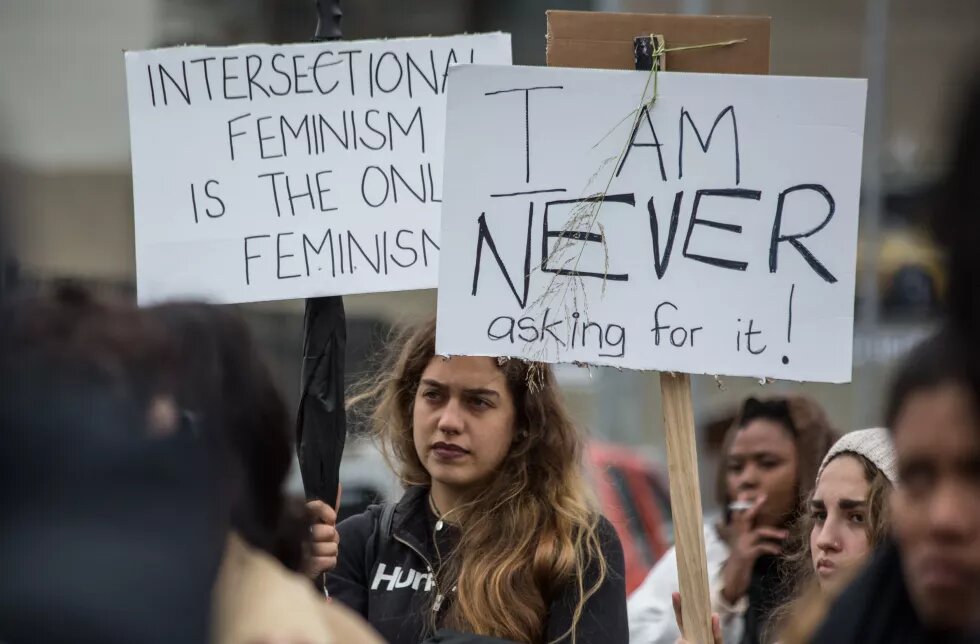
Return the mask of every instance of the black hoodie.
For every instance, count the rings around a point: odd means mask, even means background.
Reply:
[[[454,536],[450,527],[435,531],[436,518],[432,513],[427,502],[428,487],[410,487],[396,505],[373,506],[363,513],[345,520],[339,525],[340,547],[337,567],[327,575],[327,586],[331,597],[359,613],[388,641],[399,644],[416,644],[432,634],[428,614],[434,603],[428,595],[433,592],[448,595],[444,602],[452,601],[452,593],[438,586],[446,580],[432,579],[433,562],[438,561],[433,534],[439,534],[439,552],[445,554],[451,548]],[[586,603],[575,633],[577,643],[625,644],[629,640],[627,624],[624,561],[621,543],[610,523],[602,517],[599,524],[599,534],[608,574],[598,590]],[[551,641],[569,630],[577,598],[577,588],[570,587],[552,602],[547,618],[545,639]],[[586,572],[585,587],[589,587],[598,571],[589,568]]]

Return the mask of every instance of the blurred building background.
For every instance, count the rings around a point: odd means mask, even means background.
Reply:
[[[744,395],[803,390],[823,403],[840,429],[851,429],[880,423],[881,399],[893,361],[930,328],[944,291],[942,261],[918,223],[947,153],[949,117],[965,74],[976,67],[980,50],[980,2],[974,0],[467,0],[343,0],[346,38],[413,36],[499,30],[512,32],[515,64],[544,64],[546,9],[772,15],[772,73],[790,75],[866,77],[870,79],[860,248],[853,384],[840,386],[787,383],[762,384],[747,379],[698,377],[694,381],[696,416],[701,426],[703,487],[710,486],[714,471],[709,450],[736,401]],[[184,43],[224,44],[308,41],[315,24],[312,0],[1,0],[0,13],[0,160],[8,171],[11,233],[21,276],[37,283],[64,277],[78,278],[103,289],[132,293],[134,281],[133,219],[123,51]],[[662,460],[663,434],[657,375],[570,367],[559,370],[577,417],[600,439],[629,445]],[[351,377],[361,375],[389,327],[434,312],[434,291],[345,297],[350,325]],[[298,384],[303,302],[293,301],[241,307],[263,344],[284,389],[295,401]]]

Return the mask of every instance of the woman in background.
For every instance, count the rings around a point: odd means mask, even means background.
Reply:
[[[717,483],[719,500],[726,511],[726,522],[717,526],[704,526],[713,610],[719,614],[725,640],[731,642],[759,642],[771,612],[778,604],[780,569],[778,561],[791,526],[801,513],[801,500],[809,496],[822,458],[834,440],[835,434],[821,408],[807,397],[788,396],[761,400],[751,397],[744,401],[735,423],[726,437],[722,467]],[[678,590],[676,556],[672,548],[657,564],[629,601],[630,634],[633,641],[661,644],[673,644],[680,635],[670,598]]]

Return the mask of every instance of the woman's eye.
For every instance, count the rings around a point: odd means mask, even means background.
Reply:
[[[810,514],[813,520],[819,523],[823,523],[826,519],[827,513],[824,511],[814,511]]]
[[[865,524],[865,516],[859,513],[851,515],[850,520],[851,522],[859,524]]]
[[[475,398],[470,402],[475,408],[482,409],[488,408],[491,406],[489,401],[483,398]]]
[[[730,462],[727,468],[730,473],[736,474],[742,471],[743,467],[743,464],[739,462]]]
[[[422,395],[424,399],[432,401],[438,400],[439,396],[439,391],[432,389],[423,391]]]

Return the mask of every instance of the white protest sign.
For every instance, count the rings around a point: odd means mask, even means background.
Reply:
[[[450,71],[438,309],[437,351],[442,354],[509,356],[552,362],[580,362],[638,369],[835,382],[850,381],[856,246],[866,84],[864,80],[674,73],[659,73],[654,105],[638,111],[650,73],[467,65]]]
[[[510,64],[510,37],[506,33],[455,37],[226,47],[182,47],[126,53],[134,190],[138,298],[141,303],[176,298],[197,298],[226,303],[435,287],[437,281],[446,79],[451,64],[474,62]]]

